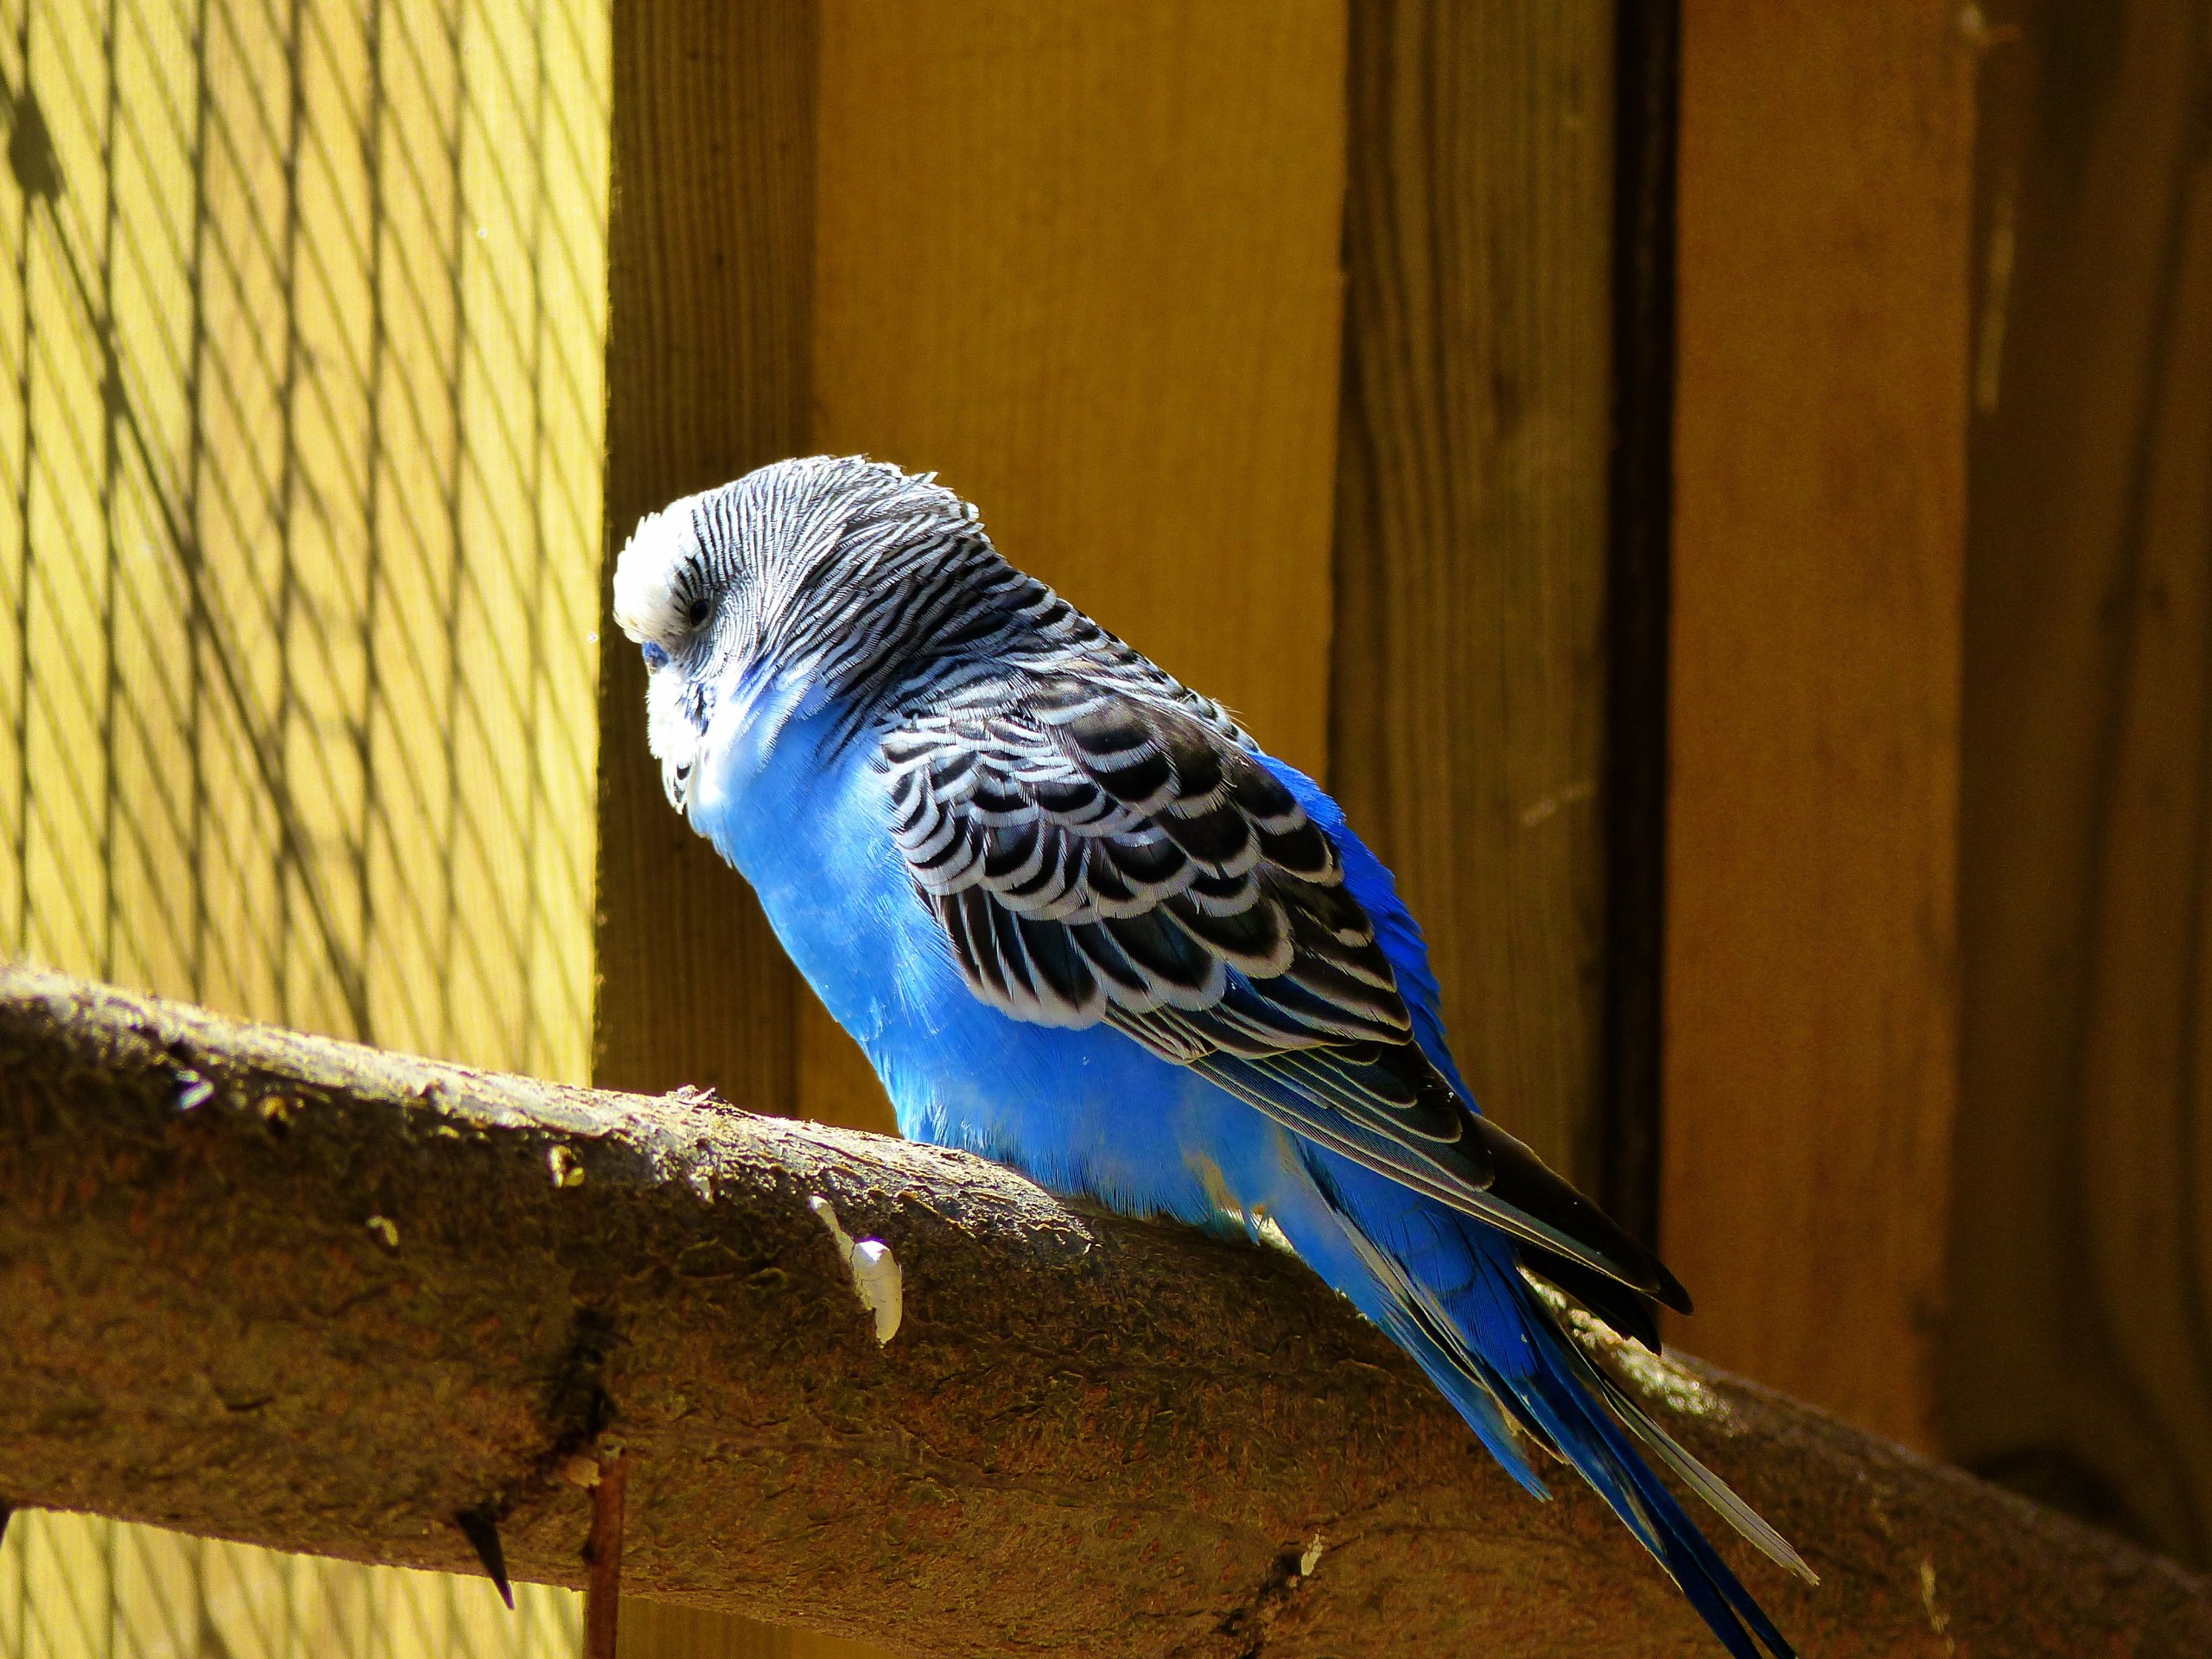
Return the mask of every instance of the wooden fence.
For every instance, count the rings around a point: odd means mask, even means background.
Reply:
[[[598,624],[595,562],[642,511],[784,454],[861,448],[941,474],[979,503],[1004,549],[1330,780],[1399,874],[1434,944],[1459,1058],[1487,1106],[1662,1244],[1700,1300],[1685,1346],[2202,1563],[2212,1544],[2212,1308],[2204,1217],[2212,630],[2212,5],[2206,0],[629,0],[614,10],[476,0],[118,0],[25,10],[6,10],[12,266],[0,275],[1,477],[0,798],[7,937],[47,960],[266,1015],[622,1087],[715,1084],[731,1099],[887,1128],[874,1079],[794,979],[741,884],[665,809],[641,740],[642,669]],[[632,1652],[810,1652],[812,1639],[633,1610]],[[599,528],[603,257],[606,543]]]
[[[0,86],[13,179],[0,183],[0,943],[44,962],[340,1035],[574,1078],[588,1071],[595,599],[601,527],[608,20],[605,7],[557,0],[9,0],[0,6]],[[153,1656],[551,1655],[574,1650],[575,1599],[532,1587],[518,1618],[483,1584],[309,1561],[76,1518],[24,1516],[0,1555],[0,1654],[10,1659],[153,1659]]]

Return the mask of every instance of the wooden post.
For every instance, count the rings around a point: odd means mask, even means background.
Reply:
[[[2208,1117],[2205,869],[2212,826],[2207,723],[2212,676],[2212,177],[2203,149],[2212,89],[2212,10],[2197,0],[2030,4],[1986,78],[1963,725],[1961,1109],[1944,1400],[1945,1450],[1977,1470],[2200,1565],[2212,1554],[2212,1386],[2201,1148]]]
[[[1700,1352],[1912,1444],[1933,1443],[1935,1346],[1942,1309],[1955,1075],[1955,878],[1974,50],[1951,0],[1886,0],[1864,4],[1690,0],[1683,10],[1679,216],[1679,357],[1666,994],[1664,1248],[1700,1307],[1680,1333]]]
[[[932,468],[979,505],[1001,550],[1178,674],[1236,708],[1269,749],[1319,774],[1326,765],[1331,615],[1330,527],[1339,338],[1338,246],[1344,160],[1344,0],[1299,0],[1264,8],[1130,0],[1109,7],[1029,0],[826,0],[823,9],[811,447]],[[802,1005],[800,1097],[807,1115],[854,1122],[855,1104],[882,1098],[855,1049],[808,998]]]
[[[1391,866],[1427,934],[1459,1059],[1483,1104],[1560,1168],[1594,1187],[1604,913],[1601,807],[1613,9],[1599,1],[1490,0],[1473,6],[1408,0],[1353,8],[1346,351],[1338,468],[1338,604],[1332,775],[1351,820]]]
[[[808,315],[810,286],[815,8],[810,0],[724,8],[704,0],[639,0],[617,8],[614,22],[606,509],[609,563],[641,513],[805,446]],[[607,618],[602,582],[595,1080],[603,1086],[654,1090],[705,1084],[751,1108],[777,1110],[793,1097],[795,978],[746,887],[667,805],[643,737],[644,669],[636,651]]]

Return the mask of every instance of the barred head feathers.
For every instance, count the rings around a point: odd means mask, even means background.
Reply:
[[[681,810],[697,747],[719,697],[736,688],[802,680],[837,704],[848,737],[890,705],[927,692],[949,693],[965,679],[1002,677],[1048,658],[1056,670],[1087,664],[1113,678],[1133,678],[1154,694],[1203,702],[996,553],[975,509],[927,475],[860,457],[814,457],[772,463],[734,483],[680,499],[641,520],[619,559],[613,586],[615,620],[642,649],[650,669],[649,734],[671,802]]]
[[[732,484],[682,499],[641,519],[619,559],[613,582],[613,615],[627,636],[640,645],[649,669],[649,737],[672,804],[682,809],[697,746],[720,696],[733,687],[796,674],[849,696],[905,658],[925,654],[955,617],[972,613],[983,594],[1014,575],[993,550],[972,509],[932,480],[862,458],[812,457],[771,464]]]

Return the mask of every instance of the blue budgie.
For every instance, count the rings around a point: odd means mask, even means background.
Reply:
[[[1559,1295],[1656,1348],[1655,1303],[1689,1306],[1667,1268],[1477,1109],[1448,1050],[1422,937],[1385,870],[1313,781],[1263,753],[1231,718],[999,556],[974,509],[932,480],[858,457],[780,462],[643,519],[614,575],[615,617],[649,664],[648,734],[671,803],[750,880],[785,950],[880,1073],[907,1137],[969,1149],[1125,1213],[1240,1226],[1292,1249],[1414,1357],[1506,1470],[1540,1496],[1529,1443],[1570,1462],[1658,1560],[1737,1659],[1788,1656],[1789,1647],[1637,1450],[1637,1440],[1770,1557],[1810,1578],[1795,1551],[1662,1429],[1563,1332]]]

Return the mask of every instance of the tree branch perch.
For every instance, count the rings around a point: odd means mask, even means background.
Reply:
[[[571,1478],[576,1459],[625,1456],[629,1484],[625,1587],[942,1654],[1652,1656],[1714,1651],[1660,1573],[1571,1477],[1548,1505],[1521,1495],[1400,1354],[1289,1258],[1178,1230],[1080,1211],[972,1157],[677,1098],[644,1099],[498,1077],[274,1030],[27,969],[0,976],[0,1502],[97,1512],[299,1551],[449,1570],[479,1570],[456,1515],[489,1513],[515,1577],[582,1586],[592,1500]],[[1826,1580],[1806,1591],[1726,1540],[1722,1547],[1808,1656],[2212,1652],[2207,1586],[2180,1570],[1758,1389],[1694,1365],[1644,1362],[1607,1348],[1667,1424],[1795,1540]],[[887,1344],[812,1198],[827,1198],[852,1239],[887,1244],[904,1278],[897,1332]]]

